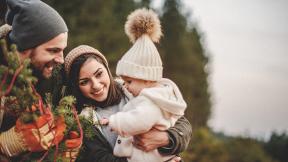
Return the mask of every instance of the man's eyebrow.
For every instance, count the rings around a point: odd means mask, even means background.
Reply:
[[[46,50],[50,51],[54,51],[54,50],[58,51],[63,50],[61,48],[57,47],[47,47]]]

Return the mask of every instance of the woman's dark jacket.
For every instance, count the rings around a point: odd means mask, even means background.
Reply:
[[[113,153],[113,149],[109,143],[98,128],[95,127],[94,132],[97,136],[92,140],[84,139],[83,148],[77,160],[77,162],[127,162],[127,159],[122,157],[122,158],[114,156]],[[178,154],[186,149],[189,143],[192,133],[191,125],[185,117],[181,117],[176,123],[175,126],[167,130],[169,135],[169,138],[173,141],[169,141],[171,146],[169,148],[163,147],[158,149],[159,152],[164,155],[174,155]]]

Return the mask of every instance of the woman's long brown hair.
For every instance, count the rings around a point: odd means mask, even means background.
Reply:
[[[67,90],[68,94],[75,96],[77,100],[77,104],[76,104],[78,112],[79,110],[81,111],[85,105],[94,106],[104,108],[108,106],[119,104],[124,95],[119,84],[115,81],[109,69],[108,65],[104,63],[105,61],[100,57],[94,54],[87,53],[80,56],[74,60],[71,66],[71,69],[68,76],[68,85]],[[94,100],[88,98],[84,96],[81,92],[79,88],[79,74],[80,70],[83,65],[88,59],[95,59],[95,60],[103,65],[107,71],[109,76],[110,82],[110,86],[108,91],[108,95],[106,100],[102,102],[98,102]]]

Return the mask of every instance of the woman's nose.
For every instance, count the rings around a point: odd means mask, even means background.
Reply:
[[[95,89],[99,89],[100,86],[101,88],[101,82],[100,84],[99,80],[94,77],[91,78],[92,82],[92,88]]]

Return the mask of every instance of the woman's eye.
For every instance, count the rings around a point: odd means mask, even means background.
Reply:
[[[88,81],[83,81],[79,82],[79,85],[83,86],[87,85]]]
[[[98,78],[102,76],[103,73],[104,72],[100,71],[94,75],[96,76],[94,77]]]

